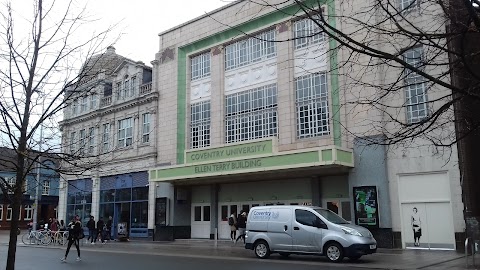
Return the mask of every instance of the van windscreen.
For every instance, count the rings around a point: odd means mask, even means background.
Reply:
[[[313,209],[323,217],[329,221],[336,224],[347,224],[350,223],[346,221],[346,220],[339,216],[335,213],[330,210],[326,209],[316,208],[317,209]]]

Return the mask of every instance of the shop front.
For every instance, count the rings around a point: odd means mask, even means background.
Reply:
[[[100,200],[99,217],[107,221],[111,215],[113,222],[113,235],[117,235],[118,224],[125,224],[129,236],[134,237],[148,237],[148,176],[147,172],[135,172],[126,174],[102,177],[100,179]]]

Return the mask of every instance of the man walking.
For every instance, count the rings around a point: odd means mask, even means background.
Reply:
[[[112,222],[113,224],[112,216],[109,216],[109,218],[106,224],[106,228],[107,232],[106,233],[108,236],[108,240],[113,240],[112,233],[111,235],[112,231]]]
[[[105,244],[105,235],[106,231],[105,224],[102,217],[100,217],[98,222],[97,223],[97,233],[99,237],[102,244]]]
[[[90,240],[92,245],[95,244],[97,236],[97,234],[98,234],[96,229],[94,217],[92,216],[90,216],[90,220],[87,223],[87,227],[89,230],[89,235],[87,239],[87,241]]]

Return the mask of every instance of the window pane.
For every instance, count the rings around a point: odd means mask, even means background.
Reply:
[[[203,209],[204,210],[203,215],[203,221],[210,221],[210,206],[204,206]]]
[[[201,206],[195,206],[194,209],[194,221],[201,221]]]

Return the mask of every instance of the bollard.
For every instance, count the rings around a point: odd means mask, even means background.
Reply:
[[[217,248],[218,242],[218,230],[219,229],[215,228],[214,237],[214,247]]]
[[[468,268],[468,253],[469,241],[470,243],[469,239],[471,239],[467,237],[465,241],[465,249],[466,265],[467,270]]]

